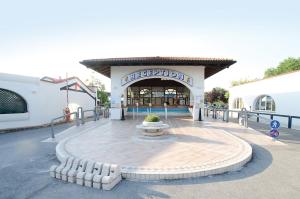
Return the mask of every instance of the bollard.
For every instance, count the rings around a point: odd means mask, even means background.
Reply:
[[[121,119],[122,121],[125,120],[124,109],[122,106]]]
[[[201,121],[202,121],[202,119],[201,108],[199,108],[199,115],[198,120]]]
[[[292,117],[290,115],[288,118],[288,128],[292,128]]]

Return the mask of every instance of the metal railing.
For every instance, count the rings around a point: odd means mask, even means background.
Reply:
[[[204,108],[204,114],[207,118],[211,114],[213,119],[217,119],[221,117],[222,117],[222,120],[228,122],[229,120],[229,111],[231,111],[227,109],[215,108]]]
[[[59,120],[64,119],[68,116],[75,115],[76,126],[84,125],[86,120],[85,113],[89,112],[93,112],[93,116],[92,116],[94,121],[96,121],[100,119],[101,107],[98,107],[98,106],[93,109],[83,110],[83,108],[78,106],[77,111],[57,117],[51,120],[50,124],[51,128],[51,138],[54,139],[55,137],[54,129],[54,125],[55,121],[61,121]]]
[[[66,118],[66,116],[70,115],[68,116],[70,116],[74,114],[75,114],[76,122],[76,126],[77,126],[81,125],[79,124],[79,120],[77,112],[73,112],[59,117],[57,117],[51,120],[51,124],[50,122],[51,128],[51,138],[55,139],[53,138],[55,138],[54,131],[54,123],[56,120],[60,120]]]
[[[222,119],[222,120],[228,122],[230,115],[229,113],[237,113],[237,118],[239,121],[239,123],[241,118],[244,126],[248,126],[248,119],[252,117],[256,117],[256,122],[260,122],[260,119],[264,119],[270,120],[270,121],[274,119],[274,117],[280,117],[287,118],[288,122],[288,128],[292,128],[293,120],[294,119],[300,119],[300,116],[288,115],[272,113],[257,112],[253,111],[248,111],[245,109],[237,110],[233,110],[218,108],[205,108],[204,111],[204,115],[208,118],[210,114],[213,119],[217,119],[220,118],[221,115]],[[269,118],[269,119],[267,117],[263,117],[263,115],[271,116]]]

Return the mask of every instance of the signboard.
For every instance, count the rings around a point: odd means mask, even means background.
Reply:
[[[279,136],[279,131],[276,129],[272,129],[270,132],[270,136],[274,138]]]
[[[158,78],[175,79],[187,84],[191,86],[193,86],[193,78],[183,73],[170,69],[145,69],[143,70],[136,71],[125,76],[121,78],[121,85],[123,86],[133,81],[145,78],[151,77],[155,78],[157,77]]]
[[[271,129],[269,133],[271,137],[275,138],[279,136],[279,133],[278,129],[280,126],[280,125],[279,121],[275,120],[272,120],[270,123],[270,125]]]

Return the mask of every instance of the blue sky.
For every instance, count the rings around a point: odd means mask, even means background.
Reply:
[[[90,1],[12,1],[1,1],[0,24],[0,72],[12,73],[37,76],[65,76],[66,72],[70,75],[76,75],[84,79],[90,73],[78,62],[84,59],[97,58],[135,56],[188,56],[211,57],[226,57],[238,60],[235,65],[206,80],[206,91],[218,85],[227,88],[232,80],[247,78],[261,77],[266,68],[276,66],[282,60],[290,56],[299,57],[300,47],[300,23],[299,2],[290,0],[282,1],[189,1]],[[109,83],[108,79],[100,77],[107,87]]]

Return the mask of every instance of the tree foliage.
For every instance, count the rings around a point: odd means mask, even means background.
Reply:
[[[294,71],[299,70],[300,70],[300,57],[298,58],[289,57],[281,62],[277,67],[273,68],[269,68],[265,71],[264,76],[264,78],[272,77],[278,75]]]
[[[229,96],[229,92],[226,90],[222,88],[218,87],[214,88],[209,92],[205,92],[205,102],[211,104],[216,104],[218,106],[223,106],[228,103]]]
[[[244,78],[246,79],[235,80],[231,82],[231,86],[236,86],[248,83],[253,82],[260,80],[259,78],[251,79]]]
[[[100,103],[103,105],[107,104],[109,101],[108,94],[109,93],[105,92],[105,86],[103,85],[97,89],[97,98],[100,99]]]
[[[276,67],[272,68],[268,68],[264,73],[264,78],[267,78],[275,76],[282,74],[287,73],[298,70],[300,70],[300,57],[298,58],[288,57],[290,58],[285,59]],[[253,82],[260,80],[259,78],[254,78],[256,79],[244,79],[236,80],[231,82],[231,86],[236,86],[248,83]]]

